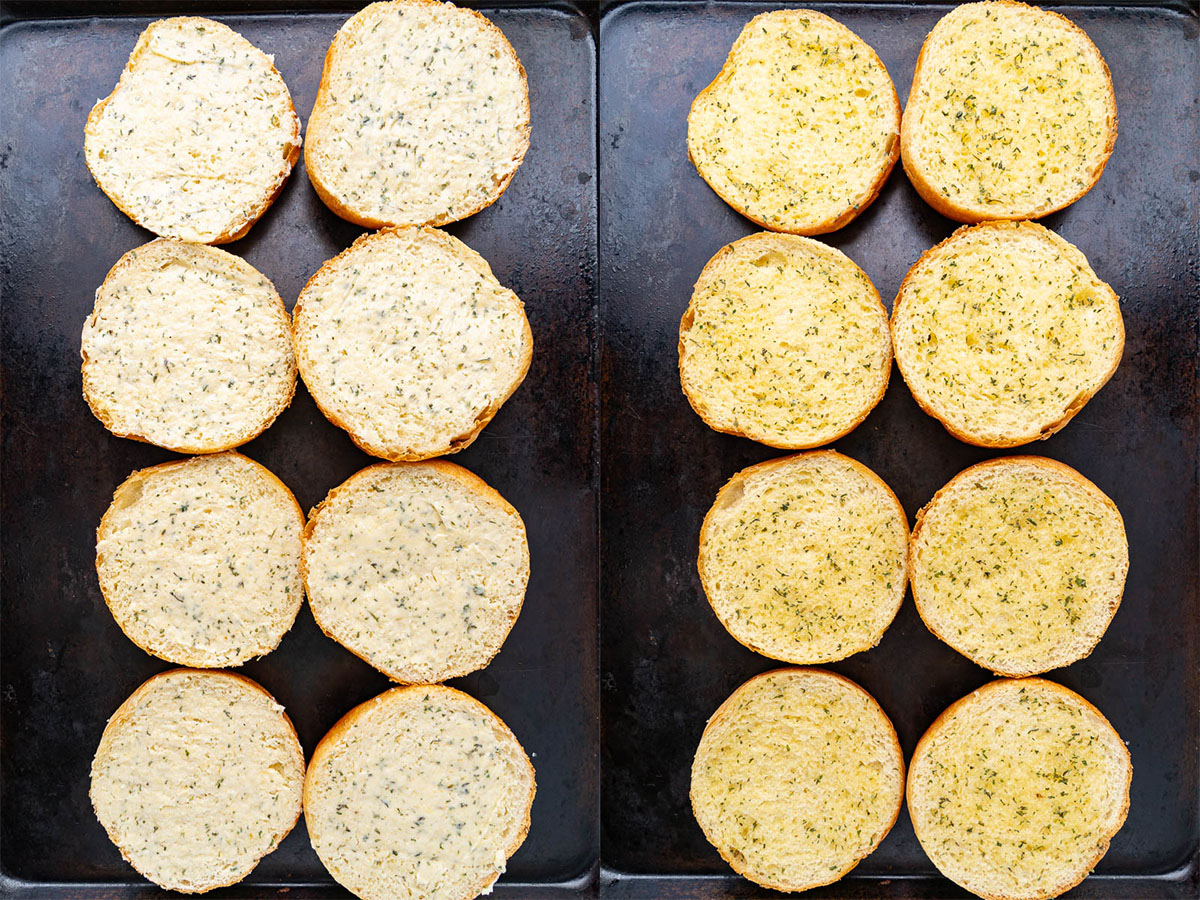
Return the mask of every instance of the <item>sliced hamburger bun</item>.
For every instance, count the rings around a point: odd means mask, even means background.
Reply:
[[[349,711],[321,741],[312,756],[304,784],[304,811],[312,847],[335,880],[362,900],[466,900],[488,892],[528,833],[535,790],[534,770],[525,752],[508,727],[487,707],[460,691],[441,685],[396,687]]]
[[[470,444],[524,379],[532,357],[532,334],[520,299],[497,281],[486,261],[459,240],[434,228],[404,227],[361,236],[347,250],[325,264],[305,285],[294,309],[295,347],[301,376],[322,412],[367,453],[390,460],[419,460],[459,451]]]
[[[90,796],[97,817],[126,860],[145,877],[166,890],[195,894],[239,882],[291,831],[300,815],[304,774],[304,754],[288,717],[270,694],[252,680],[231,673],[175,669],[152,677],[134,692],[109,719],[92,763]]]
[[[987,0],[958,6],[938,21],[922,45],[902,123],[900,146],[905,170],[916,191],[939,213],[960,222],[973,223],[989,220],[1039,218],[1076,202],[1099,180],[1116,141],[1117,112],[1110,72],[1094,43],[1078,26],[1060,14],[1010,0]]]
[[[896,362],[917,403],[959,440],[985,447],[1014,447],[1047,437],[1064,427],[1110,378],[1120,363],[1124,345],[1124,328],[1118,296],[1094,272],[1080,250],[1050,230],[1030,222],[991,222],[959,230],[924,254],[906,275],[892,309],[892,333]]]
[[[84,397],[97,418],[114,434],[184,453],[208,453],[232,449],[261,434],[290,403],[295,390],[296,368],[289,316],[271,281],[242,259],[217,248],[161,238],[129,251],[118,261],[96,293],[95,308],[83,326],[81,346]]]
[[[335,214],[369,229],[395,225],[442,225],[468,217],[493,203],[506,190],[529,146],[530,110],[525,71],[503,32],[480,13],[433,0],[392,0],[370,4],[344,23],[328,51],[316,101],[308,123],[305,169],[317,193]]]
[[[292,625],[304,597],[300,569],[303,514],[290,490],[264,466],[234,452],[165,463],[135,472],[117,489],[97,531],[96,566],[103,597],[119,626],[133,642],[151,654],[181,665],[209,668],[238,665],[272,651]]]
[[[811,236],[833,231],[849,223],[876,198],[899,156],[900,106],[892,81],[874,50],[849,29],[825,15],[805,8],[766,12],[751,19],[740,33],[721,71],[693,102],[688,119],[688,154],[699,173],[718,195],[744,216],[771,230]]]
[[[876,645],[898,612],[906,590],[908,526],[904,510],[890,488],[870,469],[834,451],[813,451],[760,463],[737,473],[720,491],[701,528],[698,568],[705,595],[722,625],[743,645],[768,657],[794,663],[822,663],[838,660]]]
[[[1122,518],[1115,504],[1093,484],[1067,465],[1041,457],[1009,457],[989,460],[966,469],[944,486],[917,516],[910,543],[910,571],[916,608],[932,632],[966,657],[1000,675],[1017,676],[1036,674],[1073,663],[1091,654],[1119,607],[1129,562],[1128,545]]]
[[[287,88],[271,58],[224,24],[206,18],[180,17],[154,21],[143,31],[113,92],[96,104],[86,122],[84,151],[86,163],[101,190],[134,222],[161,236],[208,244],[226,243],[241,238],[275,200],[300,153],[300,125]]]
[[[418,463],[381,463],[362,470],[336,488],[312,512],[305,533],[302,571],[314,619],[326,634],[394,680],[407,683],[435,683],[483,668],[498,652],[520,612],[529,575],[529,552],[523,520],[514,508],[481,479],[461,467],[443,460]]]
[[[722,248],[702,270],[680,325],[679,362],[683,391],[696,412],[715,430],[747,437],[778,448],[804,449],[829,443],[854,429],[884,396],[890,375],[892,356],[888,316],[871,281],[861,269],[837,249],[803,237],[765,232],[746,237]]]
[[[919,843],[941,874],[985,900],[1043,900],[1058,896],[1080,883],[1108,850],[1109,843],[1126,819],[1132,770],[1129,752],[1116,731],[1098,710],[1079,695],[1051,681],[1032,679],[996,680],[958,701],[938,717],[918,743],[910,764],[907,787],[908,808]]]
[[[839,880],[877,847],[897,820],[904,790],[904,760],[894,727],[876,701],[853,681],[820,669],[797,668],[768,671],[743,684],[717,710],[706,725],[692,767],[690,796],[694,814],[706,837],[735,871],[765,888],[798,892]]]

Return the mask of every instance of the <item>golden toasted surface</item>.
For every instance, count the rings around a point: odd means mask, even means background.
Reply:
[[[1062,428],[1110,378],[1120,362],[1124,344],[1124,329],[1119,301],[1113,290],[1094,273],[1081,251],[1048,229],[1029,222],[993,222],[961,229],[923,255],[907,274],[893,307],[892,330],[896,362],[917,403],[959,439],[982,446],[1010,447],[1045,438]]]
[[[1009,0],[989,0],[957,6],[937,23],[922,46],[903,119],[901,145],[904,167],[916,189],[937,211],[960,222],[1041,217],[1071,204],[1089,190],[1100,177],[1117,137],[1117,110],[1109,70],[1095,45],[1081,29],[1059,14]]]
[[[694,409],[713,429],[745,436],[779,448],[802,449],[827,443],[851,431],[883,397],[891,371],[891,342],[886,312],[872,283],[861,269],[837,249],[803,237],[763,232],[739,240],[719,250],[701,273],[681,322],[679,351],[681,384]]]
[[[744,26],[717,78],[694,100],[688,119],[688,153],[700,174],[723,199],[748,218],[772,230],[801,234],[821,234],[844,226],[873,201],[899,155],[900,106],[891,79],[875,52],[853,32],[831,18],[811,10],[795,9],[761,13]]]
[[[819,669],[779,669],[753,678],[735,691],[711,718],[704,731],[691,769],[691,799],[694,813],[706,837],[736,871],[760,885],[787,891],[803,890],[837,881],[877,847],[896,821],[903,793],[904,761],[893,726],[873,698],[850,680]]]
[[[939,717],[916,746],[908,777],[908,805],[918,839],[931,860],[946,877],[987,900],[1038,900],[1058,896],[1083,880],[1108,849],[1110,840],[1126,819],[1132,770],[1129,753],[1119,736],[1099,711],[1078,694],[1041,678],[994,681],[957,702]]]
[[[792,663],[820,663],[838,660],[876,645],[899,609],[907,584],[907,522],[902,507],[888,486],[864,465],[833,451],[813,451],[762,463],[738,473],[722,488],[701,529],[698,567],[704,591],[717,617],[736,640],[759,653]]]

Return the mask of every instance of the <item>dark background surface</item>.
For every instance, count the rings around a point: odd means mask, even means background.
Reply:
[[[677,367],[678,326],[699,270],[723,244],[758,230],[709,190],[686,159],[686,115],[692,99],[715,76],[740,29],[751,16],[785,3],[634,3],[609,7],[600,28],[600,258],[602,393],[602,885],[611,897],[746,897],[774,895],[731,875],[696,824],[687,801],[691,761],[707,717],[747,677],[781,665],[743,648],[720,626],[701,592],[695,565],[700,523],[721,485],[742,467],[785,452],[708,430],[680,391]],[[1094,702],[1129,744],[1134,767],[1131,814],[1093,877],[1070,894],[1076,897],[1197,896],[1200,620],[1197,572],[1197,319],[1200,306],[1198,259],[1200,52],[1193,9],[1078,7],[1062,10],[1090,34],[1113,69],[1121,133],[1107,171],[1089,195],[1043,222],[1082,249],[1095,269],[1120,294],[1128,337],[1123,362],[1111,381],[1060,434],[1015,451],[1047,455],[1072,465],[1114,499],[1123,514],[1132,549],[1124,603],[1092,656],[1048,675]],[[829,667],[864,685],[894,720],[907,760],[922,732],[944,708],[991,677],[927,632],[909,597],[879,646]],[[885,399],[860,427],[833,446],[871,467],[893,487],[911,518],[953,474],[982,459],[1005,454],[961,444],[919,410],[896,370]],[[897,164],[879,199],[848,227],[820,238],[845,252],[870,275],[889,308],[908,266],[957,227],[921,202]],[[916,842],[906,810],[880,848],[843,881],[804,896],[968,896],[936,873]],[[948,6],[810,4],[849,26],[877,50],[905,101],[921,41]]]
[[[124,863],[92,813],[87,795],[90,761],[107,718],[144,679],[171,666],[145,654],[124,637],[103,604],[94,572],[94,531],[114,489],[132,470],[174,457],[169,451],[113,437],[93,418],[81,396],[79,335],[97,286],[122,253],[154,237],[123,216],[94,184],[83,162],[83,123],[94,102],[111,91],[147,18],[83,18],[53,22],[16,22],[0,31],[0,344],[4,393],[0,482],[3,567],[0,573],[0,897],[149,897],[163,894]],[[530,834],[495,890],[498,897],[573,896],[590,891],[597,854],[597,534],[595,45],[591,21],[576,8],[506,8],[488,12],[510,39],[528,72],[532,106],[532,147],[509,189],[495,205],[449,230],[487,258],[500,281],[524,299],[536,343],[529,377],[470,448],[450,458],[482,476],[522,513],[531,543],[531,580],[523,610],[500,654],[484,671],[451,682],[486,703],[507,722],[532,757],[539,781]],[[319,633],[306,604],[276,652],[241,668],[285,705],[307,754],[340,715],[389,686],[386,678]],[[272,279],[290,309],[307,278],[363,231],[329,213],[310,187],[300,161],[276,203],[243,239],[223,247],[245,258]],[[307,511],[343,479],[372,461],[322,417],[301,383],[291,408],[243,451],[279,475]],[[275,59],[304,123],[315,97],[325,50],[347,13],[218,16]],[[341,896],[311,849],[303,821],[242,885],[213,893],[221,897],[280,896]],[[195,14],[249,7],[249,3],[187,6]],[[149,4],[137,10],[153,17],[180,9],[181,4]],[[115,4],[61,6],[67,13],[115,10]],[[22,12],[52,17],[60,6],[23,4]]]

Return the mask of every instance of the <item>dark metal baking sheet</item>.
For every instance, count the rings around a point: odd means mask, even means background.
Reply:
[[[738,684],[777,664],[740,647],[719,625],[700,591],[695,565],[699,524],[721,484],[740,468],[783,452],[708,430],[681,396],[676,365],[678,324],[697,274],[719,246],[759,229],[720,201],[686,161],[686,114],[692,98],[715,76],[740,28],[752,15],[786,3],[636,2],[607,7],[600,27],[600,255],[602,448],[602,894],[614,897],[755,897],[769,894],[730,874],[691,816],[687,794],[691,759],[707,718]],[[1094,191],[1044,223],[1080,247],[1121,297],[1128,337],[1123,362],[1112,380],[1062,433],[1024,449],[1068,462],[1113,497],[1126,519],[1132,560],[1124,601],[1106,636],[1089,659],[1050,674],[1099,706],[1130,746],[1134,769],[1131,814],[1095,873],[1073,897],[1197,897],[1200,625],[1197,538],[1197,372],[1200,59],[1196,6],[1056,6],[1090,33],[1113,70],[1121,135],[1107,170]],[[897,726],[906,758],[937,713],[990,677],[929,634],[909,599],[878,647],[831,666],[874,693]],[[893,487],[911,517],[951,475],[995,453],[961,444],[918,409],[896,371],[885,398],[862,426],[834,446],[873,468]],[[823,238],[863,266],[889,306],[909,265],[956,226],[923,204],[897,166],[878,201],[850,226]],[[806,897],[966,897],[937,874],[918,847],[906,811],[880,848],[843,881]],[[922,38],[950,5],[814,3],[875,46],[905,100]]]
[[[82,161],[83,124],[92,104],[111,90],[142,27],[160,14],[254,12],[253,3],[139,3],[137,18],[117,17],[118,3],[15,4],[7,9],[41,19],[10,22],[0,31],[0,330],[3,387],[0,627],[0,897],[148,897],[162,894],[127,867],[94,818],[87,797],[89,764],[106,719],[139,683],[169,665],[144,654],[121,634],[102,602],[94,572],[94,530],[116,486],[134,469],[166,460],[173,454],[107,434],[81,398],[78,340],[96,288],[121,254],[153,237],[127,220],[95,186]],[[539,781],[530,834],[495,890],[499,897],[582,896],[595,890],[598,767],[595,300],[595,46],[592,23],[579,6],[483,8],[507,34],[528,71],[532,104],[532,147],[508,191],[494,206],[449,229],[488,259],[500,280],[523,297],[536,347],[529,376],[472,447],[452,458],[485,478],[520,510],[529,529],[532,575],[523,612],[497,659],[483,671],[454,682],[499,713],[531,753]],[[320,634],[306,606],[277,651],[242,668],[283,702],[308,753],[343,712],[387,687],[387,679]],[[269,275],[290,307],[308,276],[363,231],[332,215],[314,194],[299,164],[279,199],[243,240],[225,246]],[[242,449],[281,477],[307,511],[341,480],[372,461],[321,416],[301,384],[293,404],[265,434]],[[311,108],[326,50],[349,5],[317,5],[308,12],[218,15],[277,60],[303,121]],[[303,821],[242,885],[215,893],[224,897],[341,897],[310,848]]]

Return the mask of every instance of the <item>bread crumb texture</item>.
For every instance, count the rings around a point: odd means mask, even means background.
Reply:
[[[305,758],[290,722],[274,699],[253,681],[232,674],[179,669],[156,675],[140,687],[114,714],[105,729],[91,769],[91,799],[98,818],[123,855],[139,873],[165,889],[193,893],[239,882],[291,831],[300,814]]]
[[[236,666],[273,650],[291,626],[304,598],[300,569],[303,515],[290,491],[263,466],[234,452],[168,463],[135,472],[118,488],[97,532],[96,566],[103,595],[119,626],[133,642],[154,655],[178,664],[202,667]]]
[[[883,397],[891,372],[891,342],[886,311],[866,274],[840,251],[804,237],[763,232],[734,242],[717,253],[701,273],[681,323],[679,352],[682,387],[693,407],[711,427],[785,449],[803,449],[827,443],[851,431]]]
[[[918,610],[933,632],[971,660],[1002,675],[1030,675],[1067,665],[1089,654],[1106,630],[1120,602],[1129,562],[1127,540],[1121,516],[1113,502],[1090,482],[1065,465],[1035,456],[994,459],[967,469],[948,483],[919,515],[911,546],[912,584]]]
[[[499,650],[520,611],[529,575],[529,554],[524,524],[516,510],[480,479],[461,467],[440,462],[380,464],[364,469],[333,491],[313,513],[305,544],[304,567],[310,605],[316,621],[326,633],[396,681],[430,684],[483,668]]]
[[[477,12],[430,0],[394,0],[369,5],[344,23],[331,46],[307,133],[306,170],[320,196],[340,215],[367,227],[414,224],[441,225],[467,217],[495,201],[508,185],[528,150],[530,113],[525,71],[501,29]]]
[[[864,465],[833,451],[815,451],[761,463],[737,474],[721,490],[702,527],[698,567],[704,591],[719,620],[740,643],[764,655],[793,663],[832,662],[876,645],[895,616],[906,592],[908,527],[903,509],[889,487]]]
[[[489,890],[527,834],[535,788],[533,768],[519,743],[503,722],[477,700],[444,685],[396,688],[352,710],[322,741],[313,756],[305,783],[305,817],[313,847],[333,878],[363,900],[467,900]]]
[[[1127,814],[1132,770],[1128,750],[1107,720],[1082,697],[1054,683],[1038,679],[996,680],[949,707],[918,743],[908,777],[908,805],[918,840],[940,872],[967,890],[989,900],[1039,900],[1060,895],[1083,880],[1104,854]]]
[[[1124,345],[1124,327],[1117,294],[1093,272],[1082,251],[1037,223],[994,222],[961,229],[923,255],[907,274],[893,308],[892,329],[896,362],[917,403],[960,439],[981,446],[1010,447],[1045,438],[1064,426],[1110,378],[1120,361]]]
[[[1117,110],[1109,70],[1093,42],[1081,29],[1059,14],[1009,0],[989,0],[958,6],[937,23],[923,44],[902,124],[903,163],[921,194],[942,213],[965,223],[1000,218],[1038,218],[1068,205],[1088,191],[1101,175],[1117,136]]]
[[[705,729],[693,763],[691,778],[692,808],[705,836],[736,871],[762,886],[791,892],[836,882],[879,845],[897,819],[903,792],[904,764],[894,727],[875,701],[855,683],[831,673],[810,669],[781,669],[755,677],[737,689],[715,713]]]
[[[99,187],[134,221],[159,235],[203,243],[221,243],[241,237],[273,201],[300,154],[300,126],[287,87],[268,56],[225,25],[205,18],[179,17],[152,22],[141,35],[113,92],[94,106],[85,128],[85,160]]]
[[[112,433],[152,443],[182,453],[204,453],[231,449],[260,434],[289,405],[295,389],[296,367],[289,317],[272,283],[244,260],[217,248],[160,238],[128,252],[116,263],[96,293],[95,307],[82,328],[83,394],[94,414]]]
[[[455,452],[469,445],[526,376],[532,352],[532,336],[521,300],[497,281],[486,261],[456,238],[432,228],[404,227],[362,236],[348,249],[324,265],[304,287],[295,308],[296,349],[302,378],[322,411],[368,453],[391,460],[414,460]]]
[[[769,229],[800,234],[817,234],[833,230],[849,222],[874,199],[899,155],[900,107],[892,81],[875,52],[853,32],[831,18],[811,10],[797,9],[760,13],[743,28],[718,76],[694,101],[688,119],[688,152],[699,173],[724,200],[743,214]]]

